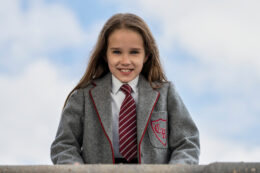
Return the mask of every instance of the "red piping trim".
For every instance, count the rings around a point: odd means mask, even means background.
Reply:
[[[112,152],[112,156],[113,164],[115,164],[115,161],[113,148],[112,143],[107,134],[105,130],[101,121],[101,119],[97,109],[92,95],[91,90],[96,87],[96,84],[94,83],[92,83],[94,86],[89,92],[90,95],[93,103],[94,105],[94,107],[97,113],[98,117],[99,120],[102,128],[105,134],[105,135],[107,138],[110,144],[110,147]]]
[[[150,114],[149,117],[149,118],[146,125],[143,133],[141,139],[139,143],[139,148],[138,146],[139,152],[139,162],[141,165],[141,149],[140,145],[141,147],[141,143],[143,139],[143,138],[148,126],[152,113],[157,102],[159,98],[160,94],[158,91],[158,95],[152,109]]]

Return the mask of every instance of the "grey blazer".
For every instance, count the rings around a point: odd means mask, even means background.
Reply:
[[[140,74],[138,85],[139,97],[137,108],[137,129],[138,151],[138,162],[148,164],[178,164],[198,164],[200,151],[199,136],[198,130],[191,118],[181,99],[170,82],[164,83],[162,87],[158,89],[152,89],[148,81]],[[102,78],[95,80],[85,88],[74,91],[68,100],[67,104],[63,110],[56,137],[51,146],[51,158],[54,164],[70,164],[75,162],[92,164],[97,163],[115,163],[112,140],[113,138],[112,127],[111,98],[110,94],[111,88],[111,74],[108,74]]]

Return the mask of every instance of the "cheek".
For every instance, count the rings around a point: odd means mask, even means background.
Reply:
[[[112,66],[111,61],[108,61],[108,66],[111,72],[112,68],[113,70],[113,64]]]
[[[113,61],[111,60],[113,60],[109,54],[107,56],[107,61],[108,65],[111,65]]]
[[[115,67],[116,63],[113,59],[109,59],[108,62],[109,66],[113,67],[114,65]]]
[[[138,62],[138,66],[141,68],[142,68],[146,61],[145,62],[145,58],[142,59],[142,60]]]
[[[114,58],[110,58],[112,57],[108,58],[108,61],[107,61],[109,69],[111,72],[114,71],[115,71],[117,64],[117,63]]]
[[[139,69],[140,73],[141,72],[143,68],[143,64],[144,63],[140,64]]]

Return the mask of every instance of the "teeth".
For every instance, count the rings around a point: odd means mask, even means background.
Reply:
[[[130,72],[130,70],[128,69],[121,69],[122,72]]]

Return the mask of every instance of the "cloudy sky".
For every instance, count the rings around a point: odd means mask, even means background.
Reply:
[[[156,39],[160,52],[162,62],[168,79],[174,82],[178,91],[199,128],[201,136],[201,164],[206,164],[217,161],[260,161],[260,94],[259,90],[260,82],[260,0],[220,0],[216,1],[202,0],[130,0],[124,1],[116,0],[76,1],[64,0],[0,0],[0,160],[0,164],[51,164],[50,157],[50,145],[55,136],[59,121],[62,107],[67,95],[81,77],[85,69],[90,52],[105,21],[114,14],[120,12],[130,12],[141,16],[149,25]]]

